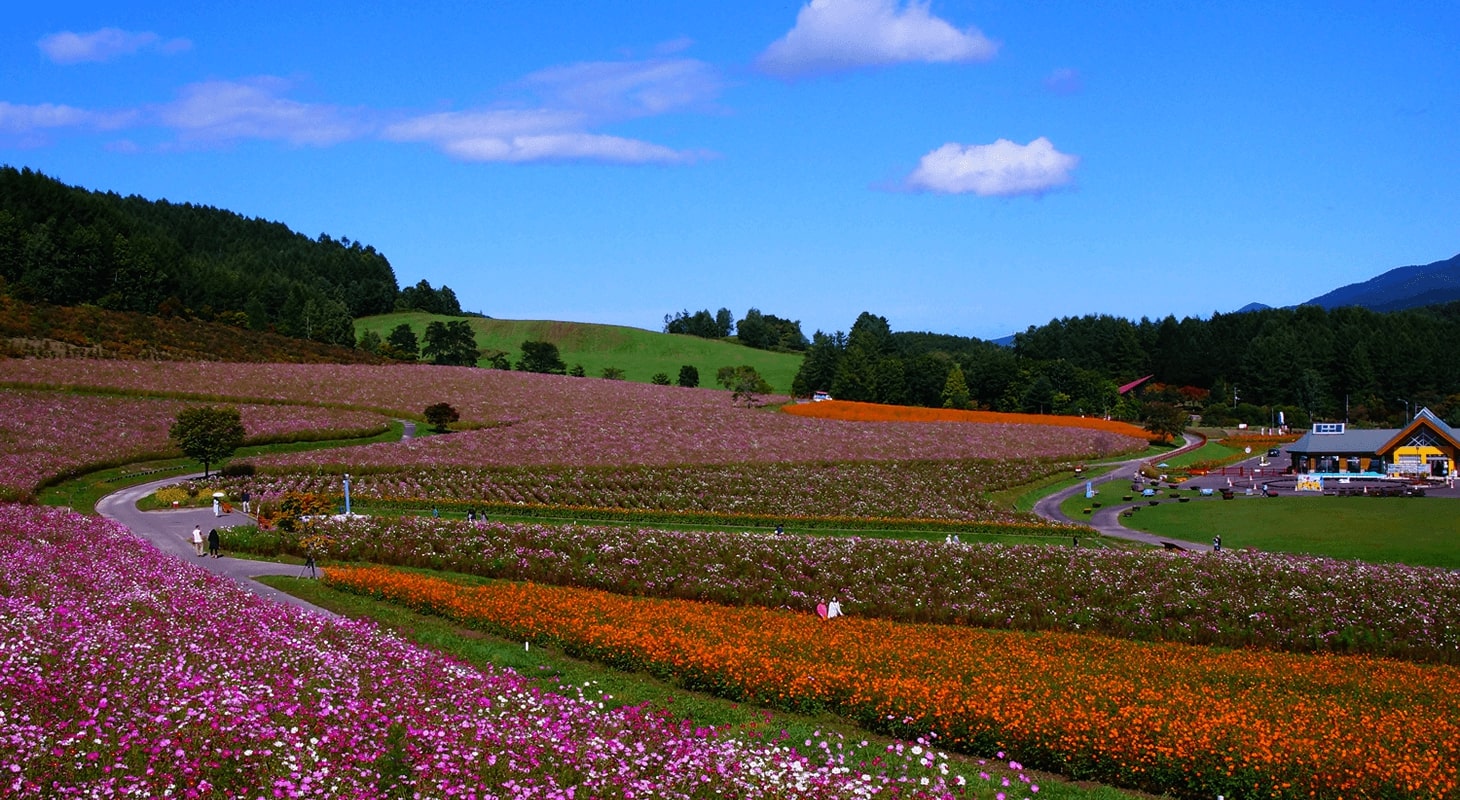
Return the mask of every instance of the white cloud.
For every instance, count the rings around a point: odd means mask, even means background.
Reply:
[[[999,47],[973,26],[960,30],[930,13],[928,1],[910,0],[905,8],[900,8],[897,0],[811,0],[798,14],[795,26],[783,37],[770,45],[757,60],[757,66],[765,72],[786,77],[905,62],[953,62],[990,60]]]
[[[696,59],[656,59],[641,61],[579,63],[545,69],[528,75],[521,83],[540,92],[550,106],[570,108],[600,117],[618,119],[661,114],[705,104],[718,94],[722,84],[716,69]]]
[[[528,75],[517,84],[540,95],[535,107],[437,113],[409,118],[386,127],[382,135],[389,140],[426,142],[461,160],[490,162],[593,161],[628,164],[693,162],[709,155],[701,151],[679,150],[645,141],[606,134],[594,129],[619,121],[664,115],[710,103],[723,85],[715,69],[695,59],[656,59],[641,61],[579,63],[545,69]]]
[[[281,79],[264,77],[245,81],[210,81],[185,86],[176,101],[159,108],[158,116],[163,124],[178,131],[184,140],[225,142],[243,139],[268,139],[285,141],[297,145],[328,145],[365,135],[370,125],[358,118],[359,114],[336,106],[304,103],[278,96],[289,85]]]
[[[941,193],[972,193],[982,196],[1009,196],[1039,194],[1069,183],[1072,178],[1070,173],[1079,163],[1079,157],[1058,152],[1047,138],[1041,137],[1024,146],[1002,138],[989,145],[964,145],[949,143],[923,156],[918,166],[906,181],[910,188]]]
[[[1060,68],[1055,70],[1044,79],[1044,85],[1047,90],[1055,94],[1064,95],[1079,94],[1083,89],[1083,79],[1077,70],[1069,68]]]
[[[150,32],[130,32],[115,28],[104,28],[90,33],[80,34],[68,31],[47,35],[37,42],[38,47],[53,62],[66,65],[87,62],[104,62],[120,56],[130,55],[144,49],[153,49],[166,54],[177,53],[191,48],[192,44],[189,40],[180,38],[165,41],[157,34]]]
[[[18,105],[0,101],[0,132],[13,133],[32,133],[52,129],[83,127],[104,130],[113,130],[124,126],[136,117],[133,112],[109,113],[96,112],[65,105],[50,104]]]
[[[440,113],[409,119],[387,127],[383,133],[385,138],[397,141],[418,141],[432,144],[453,157],[468,161],[511,162],[579,160],[621,163],[676,163],[692,161],[704,155],[696,152],[681,151],[642,141],[589,132],[581,129],[584,117],[576,112],[538,109]]]

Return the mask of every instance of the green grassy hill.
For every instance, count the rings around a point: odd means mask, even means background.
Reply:
[[[520,356],[523,341],[547,341],[556,344],[565,363],[570,367],[581,363],[588,376],[599,376],[605,367],[622,368],[628,380],[647,383],[660,371],[676,381],[681,365],[693,365],[699,372],[701,386],[714,386],[717,369],[726,366],[751,365],[769,382],[777,393],[788,394],[792,381],[802,362],[803,355],[761,351],[729,342],[655,332],[631,327],[569,322],[509,320],[469,317],[479,348],[485,353],[503,350],[514,363]],[[394,327],[407,322],[422,341],[427,324],[435,320],[448,321],[459,319],[413,311],[360,318],[355,321],[356,336],[371,330],[385,338]]]

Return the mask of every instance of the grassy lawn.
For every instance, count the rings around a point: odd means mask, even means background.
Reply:
[[[1294,497],[1265,498],[1240,496],[1230,502],[1215,498],[1201,498],[1182,504],[1164,502],[1122,522],[1131,528],[1190,541],[1207,541],[1220,534],[1224,548],[1255,548],[1261,550],[1460,569],[1460,500],[1446,498]]]
[[[789,394],[791,383],[804,358],[801,354],[777,353],[749,348],[734,343],[682,335],[673,335],[630,327],[568,322],[506,320],[466,317],[475,332],[478,346],[483,352],[504,351],[513,362],[520,357],[523,341],[548,341],[556,344],[564,362],[570,367],[581,363],[589,377],[599,377],[606,366],[622,369],[627,380],[647,383],[658,372],[677,382],[680,366],[691,365],[698,370],[701,387],[715,387],[715,375],[721,366],[752,365],[779,394]],[[421,342],[429,322],[459,319],[417,312],[404,312],[362,318],[355,321],[356,335],[373,330],[384,339],[398,324],[409,324]]]
[[[491,665],[510,668],[534,679],[546,691],[561,691],[562,686],[586,686],[605,695],[608,705],[650,704],[701,725],[728,728],[741,738],[774,741],[783,739],[798,746],[807,739],[822,739],[829,731],[844,735],[848,748],[856,751],[860,742],[867,741],[866,758],[876,757],[891,740],[868,733],[846,720],[829,714],[814,717],[768,710],[723,700],[655,679],[647,674],[626,672],[569,657],[550,647],[525,648],[522,642],[509,641],[458,626],[438,617],[422,615],[394,605],[327,588],[314,580],[267,576],[263,582],[345,616],[370,618],[411,640],[480,667]],[[1026,771],[1039,785],[1038,797],[1048,800],[1128,800],[1134,797],[1147,797],[1104,787],[1065,783],[1055,776]],[[1004,774],[1016,781],[1015,775],[995,762],[980,766],[976,760],[953,756],[954,767],[973,777],[983,770],[993,776],[995,787]],[[462,582],[477,583],[481,580],[459,575]]]

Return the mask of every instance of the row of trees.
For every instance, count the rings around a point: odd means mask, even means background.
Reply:
[[[756,308],[750,308],[740,320],[736,321],[732,312],[727,308],[722,308],[713,314],[707,309],[691,313],[686,310],[665,317],[663,330],[667,333],[691,335],[711,339],[724,339],[733,336],[740,344],[757,349],[790,352],[804,352],[810,344],[801,329],[799,321],[786,319],[762,312]]]
[[[461,316],[459,301],[448,287],[434,289],[425,280],[400,292],[390,261],[369,245],[324,235],[311,239],[283,225],[211,207],[71,188],[35,170],[0,167],[0,291],[27,302],[62,306],[93,305],[110,310],[211,321],[349,347],[354,345],[353,319],[405,308]]]
[[[1354,307],[1331,310],[1308,306],[1196,318],[1130,321],[1110,316],[1067,318],[1017,334],[1012,348],[975,339],[937,334],[892,332],[885,318],[863,312],[846,334],[816,332],[791,389],[799,397],[823,389],[841,400],[953,407],[974,406],[1003,411],[1098,415],[1137,420],[1152,413],[1144,406],[1157,402],[1216,424],[1274,425],[1280,414],[1289,425],[1305,425],[1315,418],[1392,426],[1423,405],[1455,424],[1460,423],[1460,350],[1446,343],[1460,341],[1460,302],[1414,310],[1382,313]],[[1120,395],[1118,385],[1152,375],[1138,391]]]
[[[1016,335],[1013,349],[1021,363],[1062,361],[1125,381],[1148,375],[1168,387],[1194,387],[1185,396],[1168,398],[1208,417],[1268,425],[1280,408],[1307,417],[1388,425],[1399,423],[1406,412],[1425,406],[1453,422],[1460,422],[1460,349],[1450,344],[1460,340],[1460,302],[1382,314],[1356,306],[1328,310],[1312,305],[1192,318],[1130,321],[1103,315],[1060,319]]]
[[[1122,399],[1113,380],[1098,371],[1078,368],[1066,361],[1036,362],[1019,358],[1013,350],[976,339],[927,333],[893,333],[885,318],[864,311],[846,334],[816,332],[806,357],[792,384],[792,394],[805,397],[816,391],[828,391],[838,399],[866,402],[961,408],[979,407],[1008,411],[1101,415],[1134,412],[1133,408],[1119,408]]]

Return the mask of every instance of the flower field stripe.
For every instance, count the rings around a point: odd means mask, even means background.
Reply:
[[[1074,417],[1061,415],[1002,412],[878,404],[852,401],[833,400],[813,403],[790,404],[782,407],[783,411],[798,416],[864,422],[955,422],[981,424],[1010,424],[1084,428],[1109,432],[1145,441],[1151,434],[1138,426],[1130,423],[1096,417]]]
[[[176,456],[179,452],[169,437],[169,428],[179,411],[191,404],[180,400],[111,396],[0,388],[0,487],[31,492],[47,480],[101,466],[120,464],[135,460]],[[305,432],[330,432],[342,435],[372,434],[383,430],[389,422],[377,414],[360,411],[278,404],[244,405],[238,407],[249,443],[281,439]],[[6,360],[7,369],[20,362]]]
[[[1460,665],[1460,571],[1250,551],[1203,554],[1018,545],[958,545],[938,541],[669,530],[651,528],[489,522],[407,517],[325,521],[298,532],[238,530],[234,545],[267,555],[286,552],[303,558],[307,549],[322,562],[360,562],[436,569],[485,577],[594,588],[624,594],[812,611],[818,601],[837,596],[852,616],[997,628],[1101,633],[1120,638],[1291,651],[1378,655],[1414,661]]]
[[[889,754],[878,769],[857,769],[828,750],[753,743],[692,725],[643,707],[608,708],[590,691],[565,685],[562,693],[545,692],[511,671],[474,668],[408,643],[370,623],[326,619],[259,599],[227,581],[162,553],[111,522],[52,509],[0,503],[0,708],[0,798],[483,798],[807,798],[954,798],[975,796],[931,762]]]
[[[926,726],[950,747],[1014,750],[1030,765],[1179,796],[1304,797],[1453,797],[1460,788],[1460,669],[1360,657],[1310,656],[1144,643],[1059,633],[1024,634],[846,618],[832,622],[788,611],[625,597],[590,590],[520,584],[461,587],[439,579],[381,569],[328,568],[325,579],[332,585],[375,596],[516,638],[556,642],[572,653],[681,679],[688,687],[712,691],[732,699],[800,710],[830,709],[881,729]]]
[[[205,386],[212,396],[377,409],[416,419],[427,402],[447,402],[460,412],[463,429],[448,436],[422,437],[403,444],[367,445],[330,452],[279,454],[258,460],[259,464],[356,472],[387,468],[553,465],[599,466],[984,459],[1082,459],[1140,449],[1145,440],[1104,430],[1031,425],[892,422],[876,425],[796,416],[734,406],[728,392],[498,370],[423,365],[217,364],[202,362],[120,362],[84,359],[12,359],[6,362],[5,385],[190,394]]]
[[[930,461],[795,463],[606,467],[565,466],[445,468],[361,472],[354,468],[353,494],[357,501],[432,505],[511,504],[564,508],[637,510],[670,513],[773,517],[782,522],[800,519],[1019,523],[1038,526],[1046,534],[1052,526],[1029,514],[1016,513],[987,499],[988,492],[1035,480],[1061,468],[1049,460],[970,460],[949,462]],[[310,470],[280,474],[272,468],[265,477],[248,477],[247,482],[261,497],[288,491],[340,494],[339,476]]]

